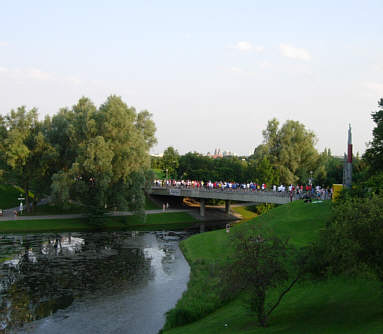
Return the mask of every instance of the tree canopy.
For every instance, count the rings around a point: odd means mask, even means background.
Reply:
[[[32,189],[35,195],[52,193],[53,199],[64,205],[70,200],[77,201],[93,212],[101,212],[107,208],[114,207],[137,209],[142,208],[144,199],[143,193],[150,164],[149,150],[156,143],[155,126],[148,111],[137,112],[133,107],[128,107],[119,96],[110,96],[98,109],[90,99],[83,97],[71,108],[63,108],[57,114],[42,121],[38,120],[37,108],[27,111],[25,107],[21,107],[0,119],[0,135],[3,139],[0,147],[2,164],[0,168],[5,168],[8,178],[24,188],[26,194]],[[25,197],[28,205],[28,196]]]
[[[306,129],[304,125],[297,121],[287,120],[280,129],[278,120],[274,118],[268,122],[266,129],[263,132],[264,142],[255,148],[254,155],[256,161],[261,161],[266,157],[278,172],[280,183],[289,184],[298,182],[303,183],[307,182],[311,171],[314,171],[318,167],[319,155],[315,147],[317,139],[314,133]]]
[[[371,173],[383,172],[383,97],[378,103],[379,110],[371,114],[372,118],[376,125],[373,131],[373,140],[370,142],[369,147],[366,151],[363,157],[366,161],[371,167]]]
[[[137,114],[134,108],[129,108],[118,96],[110,96],[104,104],[97,109],[88,98],[82,98],[72,109],[64,112],[65,118],[71,120],[68,128],[70,135],[69,139],[72,144],[72,152],[67,152],[65,147],[60,149],[72,160],[67,169],[62,169],[53,175],[52,192],[57,200],[65,201],[70,198],[82,203],[92,210],[102,210],[108,207],[121,207],[136,208],[142,206],[143,197],[138,194],[129,194],[134,182],[134,189],[139,189],[137,182],[144,188],[145,176],[140,177],[137,175],[144,175],[144,171],[149,168],[149,150],[156,141],[154,135],[155,127],[147,110]],[[52,122],[61,122],[63,115],[59,113],[58,120],[53,117]],[[63,143],[67,142],[67,138],[56,137],[60,140],[64,139]],[[55,145],[60,147],[60,143],[56,141]]]

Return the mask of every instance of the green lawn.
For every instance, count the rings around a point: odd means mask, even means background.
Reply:
[[[170,334],[191,334],[196,333],[200,334],[231,333],[264,334],[344,334],[359,334],[363,333],[374,334],[383,333],[383,320],[381,295],[377,293],[381,288],[378,282],[364,279],[354,279],[339,278],[314,284],[305,284],[297,286],[285,298],[281,304],[271,316],[269,327],[261,328],[256,326],[255,317],[241,298],[237,299],[205,317],[200,321],[165,332]]]
[[[25,216],[30,216],[49,215],[72,214],[84,213],[84,209],[82,206],[73,204],[66,208],[65,209],[60,207],[53,204],[43,204],[45,205],[40,205],[36,206],[34,211],[30,213],[28,213],[24,211],[23,214]]]
[[[226,256],[233,251],[227,234],[223,229],[193,236],[183,241],[181,247],[192,268],[188,289],[168,316],[168,326],[180,314],[182,318],[196,319],[193,323],[164,331],[165,334],[212,333],[258,333],[271,334],[347,333],[383,333],[383,302],[381,286],[378,281],[361,277],[357,278],[338,277],[319,282],[304,282],[293,288],[272,315],[267,328],[257,327],[254,313],[250,312],[242,296],[225,305],[215,291],[215,286],[220,282],[211,273],[216,265],[225,261]],[[314,240],[330,215],[330,202],[315,204],[306,204],[300,201],[278,207],[246,223],[240,224],[233,228],[245,229],[252,224],[260,224],[271,229],[280,236],[289,237],[290,244],[300,248]],[[269,303],[276,298],[276,291],[272,291],[268,298]]]
[[[29,216],[48,215],[69,214],[73,214],[84,213],[84,207],[80,205],[72,204],[69,207],[65,208],[65,209],[50,203],[48,204],[47,204],[36,206],[34,212],[28,213],[24,211],[23,215]],[[160,209],[160,207],[149,198],[146,198],[145,205],[145,210],[153,210]]]
[[[239,213],[242,217],[242,222],[247,221],[256,217],[257,215],[256,213],[247,209],[248,208],[243,206],[240,206],[236,207],[232,207],[232,210],[237,213]]]
[[[147,215],[145,218],[141,216],[122,216],[105,218],[106,223],[102,227],[103,230],[134,229],[135,230],[170,230],[183,229],[190,226],[196,222],[196,219],[187,213],[179,212],[171,213],[163,213]],[[58,219],[54,220],[24,220],[6,221],[0,222],[0,233],[40,232],[80,231],[91,231],[96,229],[96,227],[88,224],[86,219]]]

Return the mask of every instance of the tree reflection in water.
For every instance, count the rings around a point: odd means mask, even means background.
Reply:
[[[0,291],[0,333],[4,333],[13,328],[19,327],[27,322],[45,317],[55,312],[59,309],[68,307],[74,300],[79,298],[116,293],[122,288],[126,289],[147,283],[153,276],[150,258],[145,257],[144,249],[140,243],[143,239],[133,238],[130,232],[114,232],[112,233],[72,233],[52,235],[48,234],[15,236],[11,235],[3,235],[0,239]]]

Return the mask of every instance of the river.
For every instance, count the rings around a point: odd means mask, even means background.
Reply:
[[[164,324],[166,311],[172,308],[185,290],[189,277],[189,267],[178,246],[179,240],[187,235],[183,233],[143,232],[118,232],[41,234],[0,235],[0,333],[82,333],[123,333],[156,334]]]

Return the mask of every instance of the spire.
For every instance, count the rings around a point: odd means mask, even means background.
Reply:
[[[352,139],[351,124],[349,124],[348,137],[348,152],[347,150],[348,154],[347,154],[348,156],[348,160],[346,160],[350,163],[352,163]]]
[[[351,124],[349,124],[348,135],[348,139],[347,156],[345,153],[344,172],[344,186],[347,188],[351,188],[352,184],[352,155],[353,157],[352,148],[352,137]]]
[[[352,145],[352,135],[351,128],[351,124],[349,124],[348,135],[348,145]]]

